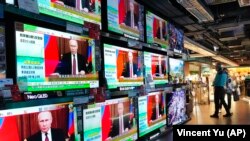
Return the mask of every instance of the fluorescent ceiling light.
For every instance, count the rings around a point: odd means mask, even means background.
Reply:
[[[228,46],[228,48],[239,48],[243,46],[244,45],[231,45],[233,46]]]
[[[222,62],[229,65],[230,66],[235,66],[233,67],[238,66],[240,66],[238,64],[232,61],[225,57],[218,55],[217,56],[213,56],[212,58],[220,62]]]
[[[198,22],[209,22],[214,21],[214,17],[211,11],[199,0],[178,0],[176,1],[180,4],[188,11],[200,21]]]

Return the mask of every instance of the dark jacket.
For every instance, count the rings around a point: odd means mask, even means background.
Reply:
[[[51,128],[52,141],[65,141],[66,136],[65,136],[64,132],[60,129],[57,129]],[[27,141],[42,141],[42,134],[40,130],[39,132],[38,132],[34,134],[28,138],[27,137]]]
[[[61,61],[57,67],[55,72],[66,75],[67,73],[68,75],[72,74],[72,66],[71,53],[66,53],[68,54],[64,54],[61,60]],[[85,57],[80,54],[77,54],[78,68],[77,72],[78,71],[79,72],[83,70],[83,72],[84,70],[86,74],[87,73],[86,70],[86,61]]]

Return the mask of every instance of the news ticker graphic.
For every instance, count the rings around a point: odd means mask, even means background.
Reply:
[[[250,140],[250,125],[174,125],[173,128],[173,140],[188,140],[192,139],[192,141],[204,139],[215,139],[224,140],[229,141],[227,140],[234,141],[243,141]]]

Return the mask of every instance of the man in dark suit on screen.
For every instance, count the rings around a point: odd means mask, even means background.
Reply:
[[[78,48],[78,44],[76,40],[71,39],[70,41],[69,39],[70,52],[63,55],[63,56],[60,63],[58,65],[55,71],[56,72],[51,75],[62,75],[60,74],[67,75],[85,75],[87,73],[86,70],[86,60],[84,56],[78,53],[77,52]]]
[[[130,116],[128,115],[124,115],[124,107],[123,103],[118,103],[117,107],[118,111],[118,118],[117,116],[114,120],[113,118],[112,126],[111,130],[109,134],[109,138],[105,140],[110,140],[110,139],[119,135],[121,135],[125,132],[130,131],[128,130],[132,127],[130,127]]]
[[[133,62],[133,54],[132,52],[128,52],[128,62],[126,62],[124,69],[124,70],[121,77],[134,78],[138,77],[137,76],[138,70],[138,66],[137,64]]]
[[[159,23],[159,27],[158,27],[156,36],[158,39],[165,40],[167,39],[167,31],[165,25],[164,27],[164,22],[160,20]]]
[[[158,64],[156,65],[156,69],[155,76],[157,76],[157,77],[166,75],[166,65],[163,63],[165,63],[164,60],[162,60],[161,56],[158,56]]]
[[[66,137],[63,131],[60,129],[51,128],[52,120],[53,120],[51,112],[47,111],[43,112],[40,112],[38,115],[38,123],[40,130],[41,131],[39,131],[28,138],[27,137],[27,141],[65,141]]]
[[[155,104],[152,110],[151,121],[151,122],[161,117],[162,117],[162,116],[164,112],[162,107],[162,103],[161,105],[160,101],[158,93],[156,96],[155,94]]]
[[[126,24],[124,25],[129,26],[133,28],[138,29],[138,23],[139,19],[138,18],[138,14],[137,16],[134,10],[134,4],[133,0],[130,0],[129,3],[129,9],[126,13],[126,17],[124,18],[124,22],[121,24]]]

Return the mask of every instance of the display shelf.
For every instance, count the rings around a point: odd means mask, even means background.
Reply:
[[[18,102],[14,101],[9,101],[5,102],[4,106],[2,110],[9,109],[19,108],[30,107],[35,106],[46,105],[53,104],[62,103],[71,102],[73,101],[73,97],[62,97],[58,98],[44,99],[35,100],[23,101]]]

